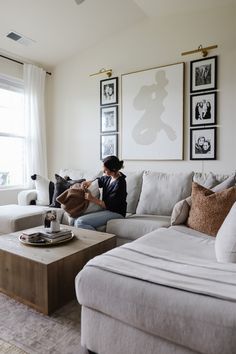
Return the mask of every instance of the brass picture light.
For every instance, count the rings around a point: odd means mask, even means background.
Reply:
[[[92,76],[98,75],[102,74],[105,74],[109,77],[113,76],[112,75],[112,69],[108,69],[102,68],[103,69],[99,70],[100,71],[89,75]]]
[[[204,47],[201,45],[199,45],[199,47],[197,49],[181,53],[181,55],[187,55],[195,53],[201,52],[203,57],[206,57],[208,54],[208,50],[214,49],[218,47],[217,45],[207,46],[209,47]]]

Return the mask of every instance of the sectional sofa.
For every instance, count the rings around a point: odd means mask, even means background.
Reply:
[[[150,171],[124,171],[127,182],[127,217],[123,219],[112,220],[98,230],[116,234],[117,238],[117,245],[132,241],[148,233],[161,227],[169,227],[171,224],[171,216],[174,205],[179,201],[187,197],[191,194],[191,185],[193,180],[210,188],[218,182],[221,182],[229,176],[221,174],[191,172],[181,173],[170,173]],[[18,198],[18,205],[12,205],[0,207],[0,232],[3,233],[16,231],[26,227],[31,227],[42,224],[42,215],[48,208],[49,198],[45,196],[47,186],[39,188],[36,183],[37,188],[20,192]],[[71,169],[62,169],[58,172],[60,176],[69,176],[72,180],[89,179],[93,179],[101,174],[101,172]],[[61,223],[66,225],[70,223],[70,219],[63,209],[56,208]]]
[[[236,234],[236,204],[231,208],[216,237],[196,230],[185,224],[193,208],[190,198],[192,187],[192,181],[218,192],[235,184],[235,176],[194,173],[168,173],[149,171],[130,172],[124,171],[127,176],[128,200],[127,218],[109,221],[105,231],[116,233],[119,247],[91,260],[77,276],[75,282],[77,298],[82,306],[82,345],[86,350],[100,354],[173,354],[234,354],[236,346]],[[41,222],[42,213],[49,207],[44,205],[27,205],[35,198],[37,203],[38,192],[36,189],[19,194],[19,202],[26,205],[7,206],[14,213],[20,217],[12,217],[15,221],[6,223],[8,210],[5,215],[5,228],[23,228],[34,222]],[[79,171],[64,170],[59,172],[63,176],[68,175],[73,179],[89,176]],[[68,219],[62,209],[57,209],[62,222],[69,223]],[[211,218],[206,222],[211,226]]]
[[[98,230],[117,234],[117,244],[119,245],[128,242],[162,226],[166,227],[170,225],[170,217],[172,209],[177,201],[184,198],[190,194],[191,190],[191,184],[193,176],[192,172],[181,174],[170,174],[158,172],[144,171],[124,171],[127,177],[127,218],[120,221],[112,220]],[[0,233],[7,233],[20,230],[27,227],[31,227],[42,224],[42,216],[49,207],[50,200],[52,201],[53,197],[49,198],[50,182],[38,179],[35,184],[36,189],[21,191],[18,196],[18,205],[0,206]],[[63,169],[59,171],[59,176],[68,176],[74,181],[84,179],[93,179],[97,176],[101,175],[101,172],[94,172],[82,170]],[[70,224],[70,217],[60,208],[50,207],[57,211],[60,222],[65,225]],[[163,196],[163,189],[168,183],[168,187]],[[88,212],[93,211],[89,205]]]
[[[236,202],[235,177],[196,174],[192,176],[187,174],[175,175],[145,172],[140,196],[135,213],[124,220],[113,220],[107,225],[107,229],[118,234],[123,245],[91,260],[77,276],[75,282],[77,298],[82,307],[81,329],[82,333],[82,345],[90,352],[100,354],[197,354],[235,354],[236,341]],[[216,237],[193,229],[186,225],[195,206],[188,196],[191,192],[191,178],[208,188],[193,184],[204,191],[210,188],[215,190],[208,196],[211,200],[216,197],[215,204],[224,209],[223,202],[219,202],[218,195],[222,196],[225,203],[232,197],[231,204],[225,212],[226,217],[218,231]],[[159,216],[151,216],[145,213],[154,213],[155,208],[166,208],[165,227],[161,227]],[[205,226],[212,233],[213,228],[209,217]],[[177,202],[169,215],[170,199]],[[145,228],[155,229],[142,237]],[[196,228],[201,220],[197,219]],[[183,195],[185,199],[178,201]],[[219,228],[219,220],[215,221]]]

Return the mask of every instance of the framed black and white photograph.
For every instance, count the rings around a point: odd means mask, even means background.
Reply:
[[[213,128],[194,128],[190,130],[190,160],[215,160],[216,158],[216,129],[215,127]]]
[[[209,125],[215,125],[216,123],[216,111],[217,97],[217,93],[215,92],[209,92],[211,93],[196,94],[191,96],[190,99],[190,126]]]
[[[106,157],[110,155],[118,156],[118,138],[117,134],[107,134],[105,135],[101,135],[100,138],[100,159],[102,160]]]
[[[198,60],[192,61],[190,63],[190,89],[191,93],[197,92],[198,91],[202,91],[215,90],[217,87],[217,56],[213,56],[215,57],[206,58]]]
[[[118,106],[110,106],[106,107],[102,107],[100,110],[100,127],[101,133],[117,132],[118,130]]]
[[[118,102],[118,77],[114,78],[111,78],[103,80],[100,81],[100,104],[101,106],[113,104],[117,104]]]

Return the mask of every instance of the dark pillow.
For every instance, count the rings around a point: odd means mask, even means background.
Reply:
[[[66,176],[65,178],[64,178],[57,174],[55,174],[55,177],[56,181],[54,185],[54,191],[51,204],[50,203],[50,207],[60,208],[61,206],[61,204],[55,199],[66,190],[76,183],[80,183],[84,181],[85,181],[85,179],[73,180]]]

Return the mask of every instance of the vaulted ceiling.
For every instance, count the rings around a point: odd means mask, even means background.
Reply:
[[[74,0],[0,0],[0,54],[6,54],[13,57],[22,58],[32,62],[37,63],[49,68],[79,52],[102,41],[102,40],[138,23],[150,17],[166,16],[176,14],[185,14],[206,9],[220,7],[236,1],[236,0],[125,0],[85,0],[78,6]],[[27,46],[6,37],[10,31],[14,31],[34,41]]]

